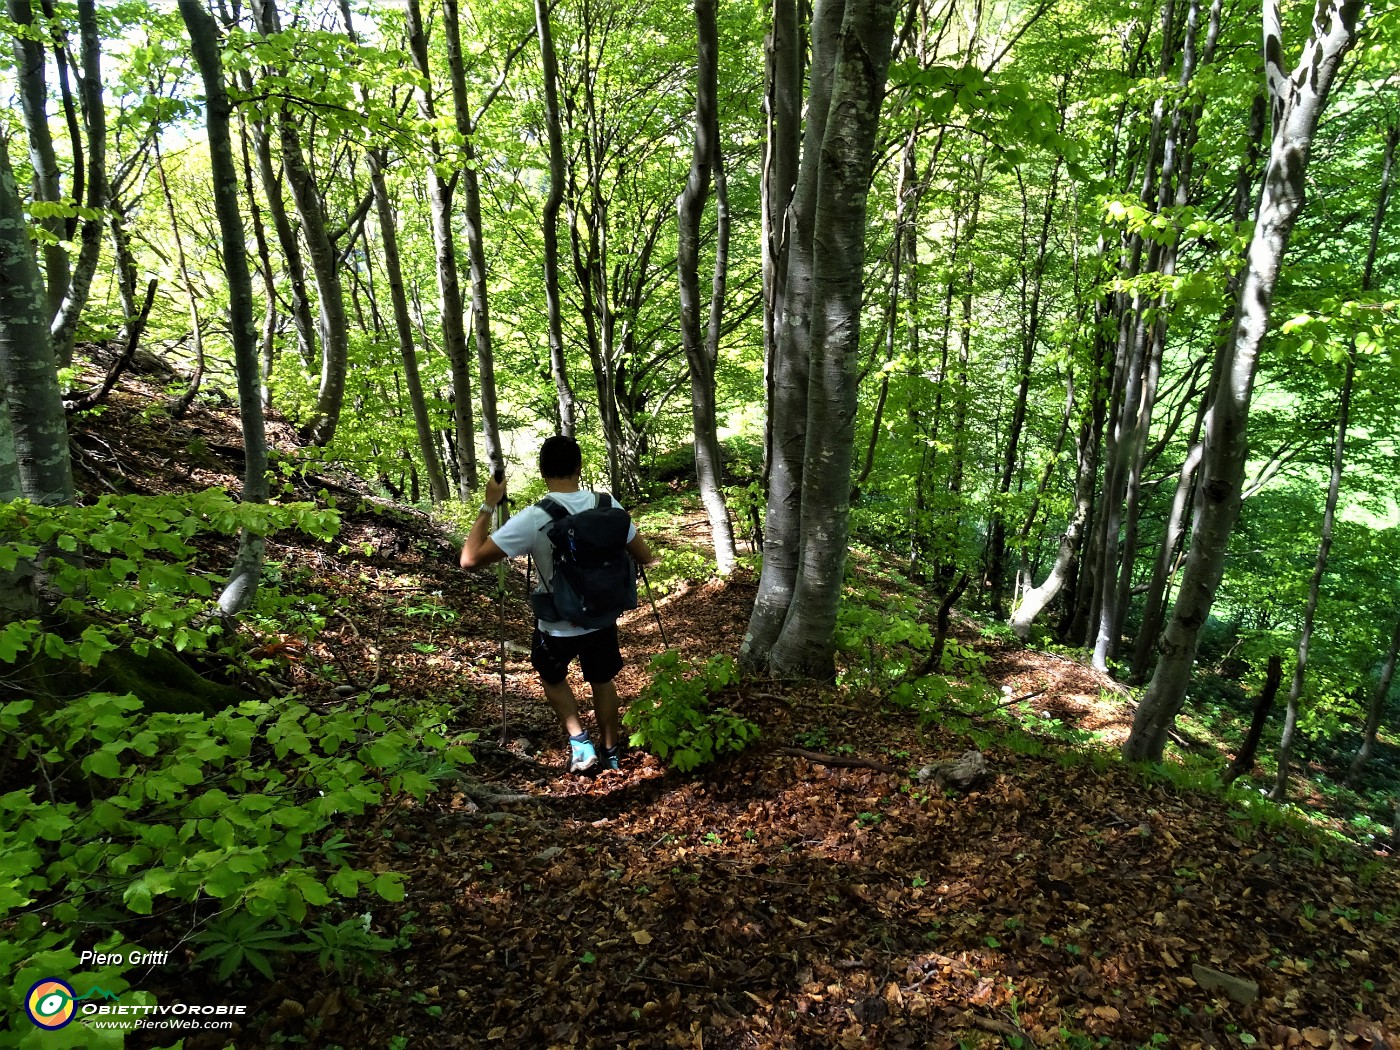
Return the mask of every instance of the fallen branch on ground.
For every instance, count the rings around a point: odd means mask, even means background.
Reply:
[[[886,773],[897,774],[902,771],[887,764],[871,759],[856,757],[834,756],[789,746],[780,746],[773,749],[774,753],[804,758],[812,762],[830,767],[849,768],[867,768]]]

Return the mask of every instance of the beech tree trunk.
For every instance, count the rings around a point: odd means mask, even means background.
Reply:
[[[1206,427],[1196,512],[1181,588],[1161,644],[1161,657],[1123,748],[1125,759],[1159,762],[1188,688],[1200,630],[1208,617],[1222,575],[1227,545],[1237,519],[1248,452],[1246,429],[1259,349],[1268,325],[1273,293],[1291,232],[1305,199],[1305,177],[1314,132],[1342,59],[1354,43],[1360,0],[1319,0],[1308,39],[1293,70],[1285,65],[1278,0],[1266,0],[1263,23],[1263,47],[1273,136],[1255,226],[1239,288],[1235,320]]]
[[[436,445],[419,372],[417,354],[399,257],[396,220],[384,177],[386,159],[382,154],[371,152],[369,160],[383,247],[383,257],[389,285],[396,334],[403,363],[404,377],[415,423],[420,451],[428,478],[431,497],[434,504],[448,501],[450,494],[436,450]]]
[[[448,439],[455,456],[454,474],[457,481],[459,499],[468,500],[478,484],[471,374],[469,369],[463,305],[452,220],[454,185],[442,177],[439,167],[443,159],[441,146],[434,138],[429,144],[428,191],[435,255],[440,317],[444,350],[451,372],[454,425]],[[426,36],[419,0],[407,0],[408,44],[417,71],[431,82]],[[430,122],[436,119],[432,90],[420,88],[419,107],[421,117]]]
[[[775,320],[775,343],[769,375],[768,424],[771,431],[767,461],[767,491],[762,568],[755,603],[741,649],[741,662],[752,669],[767,668],[772,647],[780,635],[792,601],[798,573],[801,531],[802,474],[805,450],[811,345],[814,226],[821,149],[828,119],[835,62],[845,0],[820,0],[813,9],[811,32],[812,66],[802,150],[796,182],[785,218],[785,272]]]
[[[1350,346],[1339,402],[1331,477],[1320,534],[1317,557],[1309,588],[1303,622],[1299,637],[1295,670],[1291,684],[1284,727],[1280,742],[1277,776],[1270,797],[1277,801],[1286,800],[1294,740],[1305,678],[1307,661],[1321,581],[1326,570],[1344,461],[1351,399],[1357,365],[1356,348],[1353,340]],[[1388,203],[1395,152],[1400,136],[1400,126],[1390,128],[1387,139],[1377,203],[1373,216],[1367,255],[1363,268],[1361,291],[1371,290],[1380,234]]]
[[[330,232],[324,202],[309,165],[302,145],[301,130],[285,105],[276,114],[284,174],[294,200],[317,293],[320,325],[321,372],[317,400],[309,420],[300,429],[302,439],[323,448],[333,440],[343,405],[348,358],[349,326],[338,254]],[[281,30],[275,0],[253,0],[253,8],[259,32],[267,36]]]
[[[771,410],[765,414],[763,476],[766,489],[770,473],[774,442],[772,406],[775,402],[776,359],[787,278],[787,256],[791,236],[789,212],[798,178],[802,128],[803,51],[799,25],[798,0],[771,0],[771,25],[765,46],[765,136],[761,190],[762,230],[762,274],[764,294],[764,369],[766,401]]]
[[[68,435],[50,332],[44,282],[27,229],[23,207],[10,163],[8,141],[0,132],[0,380],[8,413],[19,488],[28,500],[47,505],[72,504],[75,494],[68,444]]]
[[[1028,308],[1021,337],[1021,355],[1018,367],[1018,385],[1002,461],[997,490],[1003,505],[995,509],[990,532],[987,576],[990,584],[993,615],[1003,616],[1006,584],[1006,502],[1009,497],[1019,458],[1020,443],[1026,418],[1032,367],[1036,345],[1040,337],[1040,310],[1049,241],[1058,189],[1061,163],[1057,160],[1053,169],[1047,191],[1033,260],[1028,268],[1024,250],[1021,261],[1023,302]]]
[[[108,199],[106,164],[106,123],[101,64],[101,37],[94,0],[78,0],[77,8],[81,45],[82,84],[81,89],[83,118],[87,134],[85,205],[92,211],[80,224],[78,257],[73,265],[65,296],[51,322],[50,333],[59,367],[71,365],[78,319],[87,303],[100,254]]]
[[[287,271],[291,299],[290,310],[297,336],[298,351],[307,369],[315,368],[320,354],[319,345],[320,341],[312,311],[307,286],[306,269],[299,239],[288,215],[282,192],[283,181],[273,162],[269,133],[262,119],[254,119],[250,122],[253,150],[273,226]],[[243,92],[252,94],[252,77],[245,71],[241,76]]]
[[[15,76],[33,173],[33,199],[39,202],[56,203],[63,200],[60,171],[49,124],[45,49],[40,39],[17,35],[14,40]],[[57,315],[67,292],[70,274],[68,253],[59,242],[67,238],[65,220],[59,215],[39,219],[36,224],[51,236],[42,248],[43,268],[46,285],[46,302],[50,320]],[[11,20],[21,27],[33,27],[32,0],[8,0],[7,7]]]
[[[725,577],[733,571],[737,556],[731,521],[722,490],[722,466],[717,432],[716,369],[718,353],[718,317],[712,313],[707,330],[702,333],[699,275],[699,251],[701,227],[711,175],[718,167],[717,70],[718,50],[715,0],[694,0],[698,44],[696,114],[693,156],[688,181],[678,201],[678,269],[681,333],[689,371],[697,480],[711,529],[718,574]],[[722,302],[723,277],[721,268],[724,252],[718,252],[712,307]]]
[[[797,572],[780,633],[765,653],[746,638],[747,658],[762,660],[775,676],[829,679],[834,675],[834,629],[843,580],[849,530],[850,479],[857,394],[856,371],[863,290],[866,202],[874,159],[875,138],[893,41],[895,5],[892,0],[870,2],[821,0],[814,13],[812,92],[809,98],[809,134],[817,114],[826,111],[819,137],[807,139],[797,197],[812,189],[810,271],[804,311],[785,314],[783,344],[810,355],[799,505],[799,544]],[[789,257],[789,287],[800,275],[795,245],[807,229],[794,224],[794,248]],[[817,36],[828,23],[827,7],[840,10],[839,30]],[[821,100],[816,92],[825,70],[830,70],[830,95]],[[792,428],[775,419],[775,434],[785,436]],[[769,537],[771,542],[774,494],[770,494]],[[796,319],[806,316],[806,327],[796,329]]]
[[[1380,677],[1368,707],[1362,742],[1350,766],[1344,784],[1349,787],[1355,786],[1374,750],[1378,731],[1393,679],[1400,647],[1400,617],[1395,625],[1388,651],[1383,663]]]
[[[216,24],[197,0],[179,0],[179,10],[188,30],[193,55],[204,85],[212,184],[230,300],[230,336],[233,344],[245,457],[243,502],[266,503],[268,496],[267,451],[261,402],[258,327],[254,317],[252,280],[248,265],[243,223],[238,201],[239,179],[231,143],[230,128],[231,107],[225,90]],[[232,616],[248,607],[255,597],[261,573],[264,545],[262,537],[246,530],[240,534],[237,555],[227,583],[218,600],[223,615]]]
[[[562,331],[560,296],[558,231],[559,212],[563,203],[566,173],[558,93],[558,67],[550,23],[548,0],[535,0],[537,32],[541,48],[545,125],[549,149],[549,191],[543,207],[544,276],[551,374],[557,390],[559,433],[575,437],[577,427],[575,399],[568,374]]]
[[[1280,655],[1274,654],[1268,659],[1265,684],[1256,700],[1250,725],[1243,743],[1222,778],[1222,783],[1228,785],[1253,769],[1258,745],[1262,736],[1263,729],[1281,683],[1282,660]]]
[[[463,208],[467,241],[473,334],[477,353],[478,381],[484,444],[489,474],[504,470],[504,461],[499,432],[494,362],[489,319],[489,304],[479,185],[473,139],[475,124],[468,111],[457,0],[445,0],[444,11],[445,34],[456,127],[462,139],[459,173],[463,194]]]

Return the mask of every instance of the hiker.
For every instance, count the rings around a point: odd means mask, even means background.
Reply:
[[[635,568],[624,558],[631,598],[601,612],[602,625],[582,626],[565,618],[555,618],[554,597],[565,603],[566,580],[555,578],[554,548],[548,535],[553,521],[600,507],[616,507],[610,496],[579,488],[583,456],[575,439],[558,434],[545,440],[539,452],[539,468],[549,493],[545,499],[509,518],[490,537],[487,530],[506,491],[504,477],[488,479],[483,503],[464,544],[459,561],[463,568],[480,568],[510,557],[531,556],[539,569],[540,583],[531,598],[537,617],[531,648],[531,664],[539,674],[544,692],[570,738],[569,772],[583,774],[602,768],[620,769],[621,737],[618,694],[613,680],[623,666],[615,620],[625,608],[635,607]],[[580,721],[576,699],[567,679],[568,665],[576,658],[592,692],[603,747],[600,754]],[[628,518],[616,538],[633,560],[645,566],[657,560]]]

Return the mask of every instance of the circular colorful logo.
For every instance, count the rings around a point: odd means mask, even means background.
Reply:
[[[73,1020],[76,1011],[74,1003],[75,997],[74,989],[64,981],[49,977],[34,984],[26,997],[26,1011],[31,1021],[40,1028],[51,1030],[63,1028]]]

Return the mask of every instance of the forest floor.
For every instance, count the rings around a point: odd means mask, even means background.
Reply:
[[[250,1021],[231,1045],[365,1048],[546,1047],[1400,1047],[1400,858],[1345,842],[1122,765],[1109,748],[985,746],[988,777],[969,792],[944,791],[913,776],[923,764],[965,752],[967,734],[920,718],[873,688],[823,689],[747,683],[727,688],[722,701],[763,728],[750,749],[684,776],[638,750],[594,779],[565,775],[563,742],[528,663],[529,624],[522,572],[511,572],[503,619],[495,574],[459,570],[456,540],[426,515],[355,496],[356,482],[336,480],[343,531],[331,544],[277,536],[267,554],[287,585],[344,601],[276,678],[312,706],[357,702],[344,694],[382,685],[405,703],[449,702],[453,731],[478,733],[475,763],[421,804],[399,800],[346,827],[363,867],[407,874],[404,902],[349,902],[397,946],[358,973],[325,972],[285,956],[274,982],[243,972],[221,987],[205,969],[164,967],[142,986],[166,997],[220,995],[249,1006]],[[199,408],[179,422],[149,411],[151,391],[125,391],[75,430],[81,488],[88,494],[238,484],[242,456],[233,413]],[[1124,732],[1132,715],[1103,677],[1072,661],[985,640],[964,624],[961,641],[990,657],[984,673],[1010,699],[1023,696],[1045,722]],[[694,661],[738,650],[756,585],[743,572],[727,583],[675,582],[657,601],[672,646]],[[648,659],[664,647],[646,604],[622,621],[624,702],[646,685]],[[704,546],[704,524],[694,515],[655,536],[662,549]],[[1238,978],[1236,1003],[1201,966]],[[228,1044],[186,1039],[189,1050]]]

